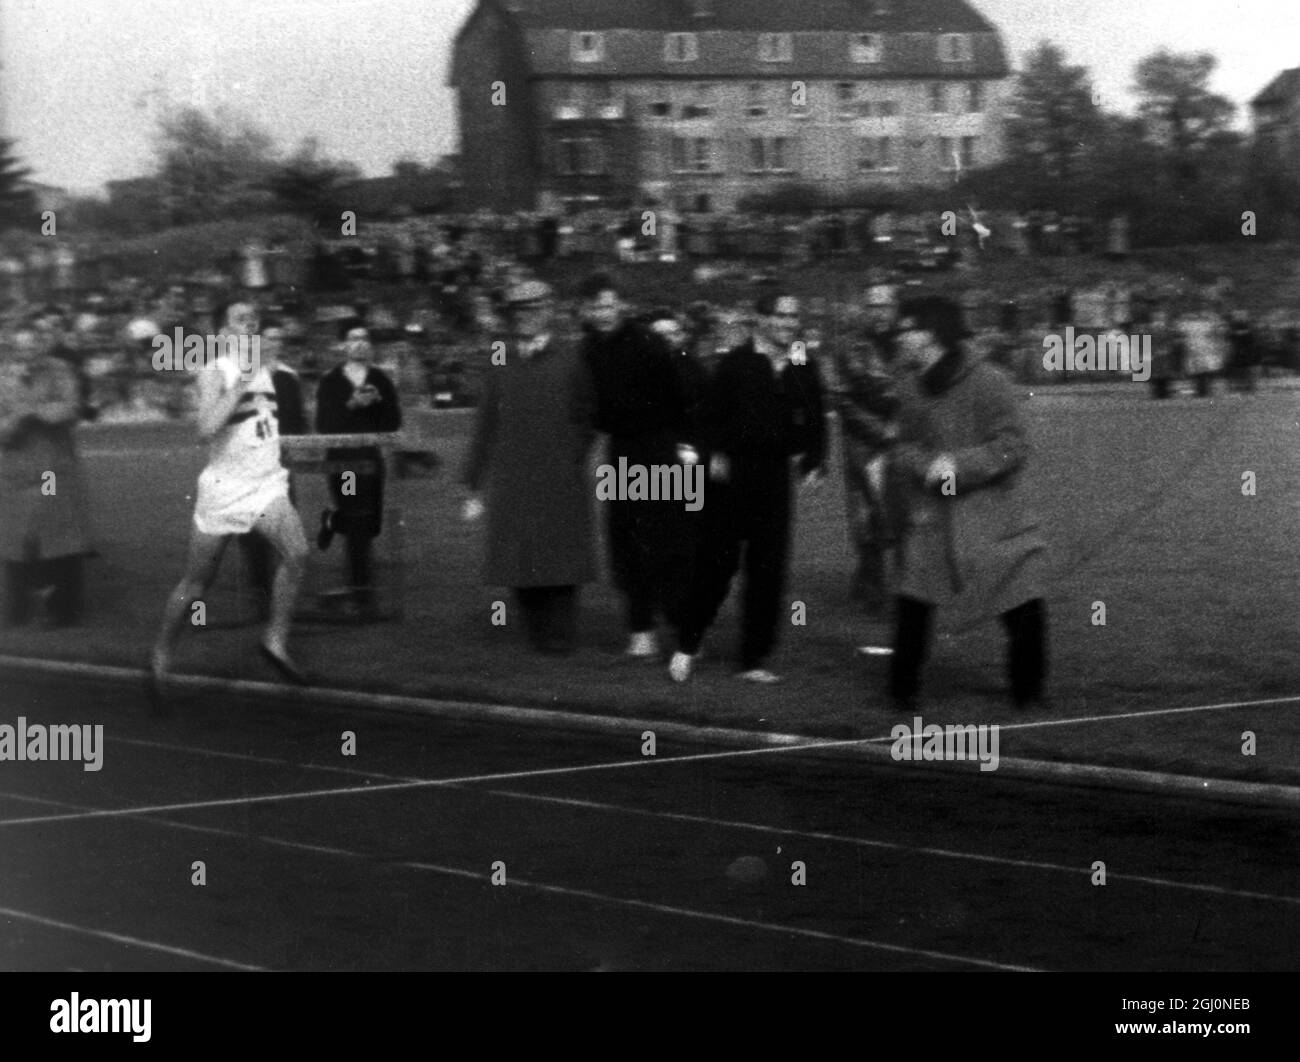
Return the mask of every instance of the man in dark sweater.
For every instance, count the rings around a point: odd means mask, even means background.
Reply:
[[[666,344],[630,317],[613,280],[607,274],[595,274],[581,288],[584,333],[581,354],[592,379],[596,397],[596,428],[608,436],[607,458],[611,466],[671,466],[678,463],[687,432],[687,412],[682,379]],[[655,621],[660,613],[673,626],[679,625],[689,544],[682,500],[667,499],[641,500],[623,498],[605,501],[609,551],[615,583],[625,598],[629,642],[625,655],[641,659],[659,658]]]
[[[798,299],[771,292],[758,300],[756,325],[751,339],[723,356],[707,388],[703,416],[703,437],[709,455],[704,507],[705,529],[685,618],[679,629],[679,647],[670,664],[670,676],[679,683],[689,678],[702,638],[727,596],[745,544],[745,580],[739,679],[766,684],[780,679],[764,666],[776,643],[787,570],[792,516],[791,457],[798,457],[797,466],[805,484],[813,487],[823,476],[826,451],[823,390],[818,370],[797,338],[801,321]]]

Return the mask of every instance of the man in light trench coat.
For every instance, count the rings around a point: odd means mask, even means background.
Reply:
[[[1044,561],[1045,543],[1027,499],[1021,476],[1031,449],[1018,401],[1008,379],[995,366],[969,359],[962,345],[966,332],[958,304],[933,295],[902,304],[896,354],[914,373],[902,391],[898,441],[889,464],[906,510],[890,694],[897,711],[914,712],[936,606],[999,616],[1008,635],[1007,665],[1013,703],[1026,709],[1042,704],[1047,667],[1047,638]]]

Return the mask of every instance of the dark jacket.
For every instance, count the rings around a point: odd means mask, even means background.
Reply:
[[[606,336],[586,328],[582,340],[581,353],[596,393],[596,430],[609,436],[609,459],[626,457],[630,463],[661,464],[674,462],[677,442],[684,441],[688,417],[680,374],[666,345],[656,336],[634,322],[626,322]]]
[[[751,340],[723,355],[709,384],[704,405],[704,436],[708,450],[723,453],[734,462],[762,464],[801,454],[799,469],[804,474],[824,466],[826,447],[825,413],[822,381],[815,362],[805,357],[802,364],[789,361],[778,376],[767,356],[757,352]]]

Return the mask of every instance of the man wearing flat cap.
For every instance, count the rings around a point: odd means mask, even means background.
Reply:
[[[1046,546],[1021,479],[1031,449],[1019,403],[1007,378],[997,367],[968,358],[963,345],[968,333],[956,302],[932,295],[901,304],[896,357],[915,374],[902,389],[898,439],[889,466],[906,501],[890,693],[896,710],[914,712],[935,607],[1000,616],[1008,637],[1007,665],[1013,703],[1026,709],[1042,702],[1047,665],[1044,555]]]
[[[575,342],[555,335],[555,305],[550,287],[541,281],[527,280],[513,284],[505,292],[504,309],[508,332],[504,364],[489,365],[462,484],[471,492],[462,512],[467,521],[487,513],[486,584],[512,588],[532,647],[543,654],[566,654],[577,649],[578,587],[594,579],[592,504],[595,492],[587,473],[587,456],[595,433],[594,387]]]

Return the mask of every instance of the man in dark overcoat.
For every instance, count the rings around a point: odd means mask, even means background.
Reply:
[[[487,510],[486,584],[511,588],[522,611],[532,648],[545,653],[570,653],[577,647],[578,587],[594,579],[592,506],[596,486],[587,469],[587,458],[594,436],[594,392],[577,344],[556,334],[554,298],[548,284],[532,280],[517,283],[507,290],[505,300],[510,336],[502,362],[489,365],[463,481],[471,494],[463,506],[466,520],[475,520]]]

